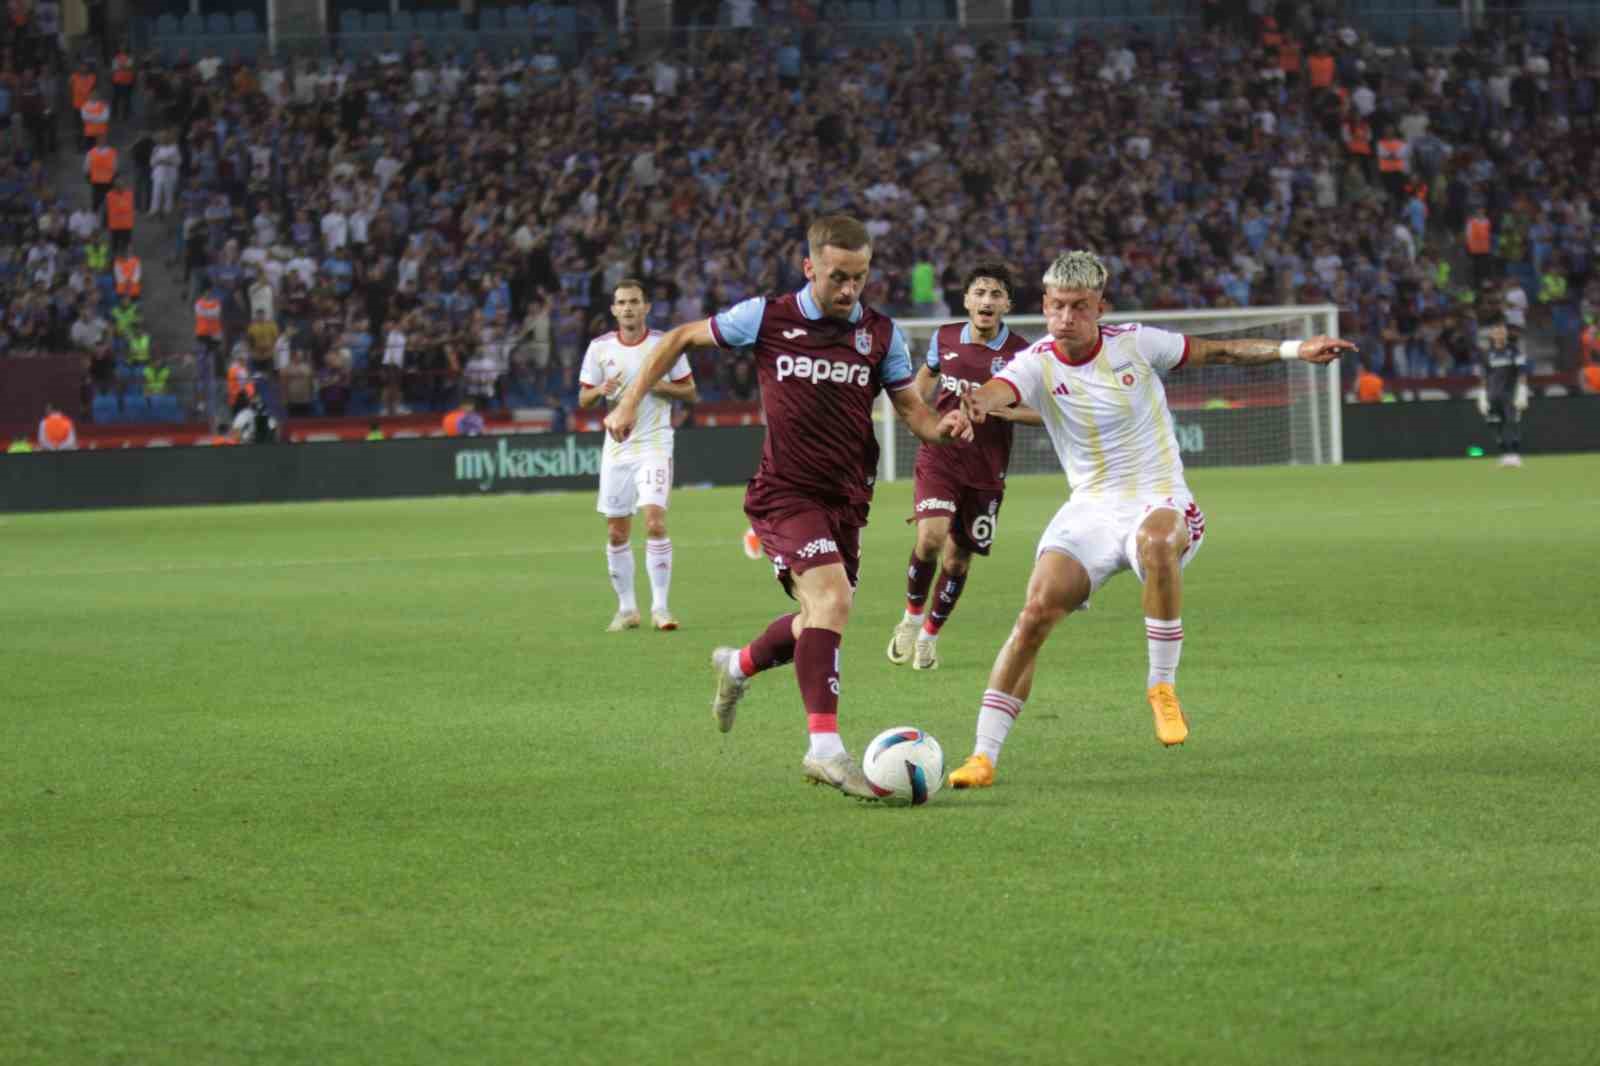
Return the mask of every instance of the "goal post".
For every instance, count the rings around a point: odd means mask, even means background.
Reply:
[[[1252,367],[1224,366],[1186,367],[1165,376],[1164,384],[1185,466],[1310,465],[1342,462],[1342,388],[1338,361],[1322,366],[1289,359]],[[1159,311],[1107,314],[1106,323],[1139,322],[1198,338],[1259,337],[1278,340],[1337,334],[1338,309],[1330,304],[1213,310]],[[880,481],[910,478],[919,443],[896,417],[887,392],[880,396],[874,417],[880,450]],[[1062,472],[1054,451],[1043,428],[1018,425],[1009,470],[1012,475]],[[954,319],[898,319],[912,352],[913,368],[921,366],[933,331]],[[1045,335],[1043,317],[1009,316],[1008,326],[1032,341]]]

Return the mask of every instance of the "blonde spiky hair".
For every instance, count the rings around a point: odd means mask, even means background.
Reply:
[[[1086,250],[1075,250],[1063,253],[1054,260],[1043,276],[1043,284],[1046,288],[1090,290],[1103,293],[1109,274],[1104,262],[1093,252]]]

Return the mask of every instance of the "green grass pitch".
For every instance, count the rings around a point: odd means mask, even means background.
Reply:
[[[710,720],[709,648],[747,640],[787,606],[766,565],[743,558],[737,490],[679,490],[671,514],[680,633],[603,633],[613,608],[590,494],[0,517],[0,1063],[912,1063],[1592,1063],[1600,1005],[1600,774],[1595,595],[1600,567],[1600,456],[1536,457],[1520,472],[1472,461],[1194,472],[1208,543],[1187,574],[1180,688],[1194,733],[1182,750],[1157,745],[1143,698],[1145,651],[1137,582],[1123,574],[1053,636],[991,792],[941,795],[920,811],[864,805],[800,782],[805,725],[791,669],[759,677],[727,737]],[[960,761],[993,655],[1018,609],[1035,539],[1065,491],[1059,477],[1012,484],[994,557],[977,563],[932,675],[890,666],[882,651],[902,605],[909,485],[881,486],[843,661],[842,730],[853,749],[891,724],[924,726]]]

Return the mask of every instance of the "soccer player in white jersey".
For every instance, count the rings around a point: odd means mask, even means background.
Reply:
[[[619,601],[617,611],[608,627],[608,633],[639,627],[640,614],[634,592],[635,566],[630,542],[632,517],[642,507],[646,529],[646,563],[652,594],[652,624],[656,630],[676,630],[679,624],[668,606],[673,554],[665,522],[672,480],[673,436],[672,401],[694,402],[698,395],[686,355],[678,358],[667,375],[639,403],[636,430],[623,442],[608,437],[603,446],[597,510],[607,518],[607,558],[610,581]],[[615,287],[611,309],[618,328],[592,340],[584,356],[579,377],[579,406],[586,408],[619,398],[652,354],[662,334],[645,326],[650,307],[642,281],[624,278]]]
[[[1044,276],[1043,310],[1049,335],[1020,353],[988,383],[968,394],[969,416],[979,423],[1003,408],[1023,403],[1039,412],[1067,476],[1070,494],[1040,538],[1023,608],[996,659],[979,710],[974,754],[949,777],[954,789],[992,786],[1000,749],[1030,693],[1039,652],[1055,623],[1087,604],[1091,594],[1120,570],[1131,569],[1141,581],[1149,666],[1146,685],[1158,740],[1166,747],[1183,743],[1190,729],[1173,687],[1182,646],[1181,574],[1203,542],[1206,521],[1187,486],[1161,377],[1186,366],[1266,364],[1286,358],[1327,364],[1355,345],[1326,336],[1283,342],[1261,339],[1201,339],[1137,324],[1101,325],[1107,269],[1093,252],[1073,251],[1056,258]]]

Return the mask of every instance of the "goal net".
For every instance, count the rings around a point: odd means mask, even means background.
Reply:
[[[1323,366],[1292,360],[1251,367],[1215,366],[1181,369],[1167,376],[1164,383],[1179,445],[1186,467],[1341,463],[1342,458],[1340,369],[1337,362]],[[1322,334],[1337,337],[1337,308],[1329,305],[1107,314],[1103,320],[1109,323],[1136,321],[1179,333],[1204,338],[1257,337],[1281,340]],[[880,396],[875,416],[881,453],[880,480],[909,479],[919,443],[895,416],[887,393]],[[1017,425],[1009,474],[1061,473],[1060,463],[1043,428]],[[897,319],[911,348],[914,368],[922,366],[932,332],[952,319]],[[1016,316],[1006,319],[1010,328],[1033,341],[1046,334],[1042,316]]]

